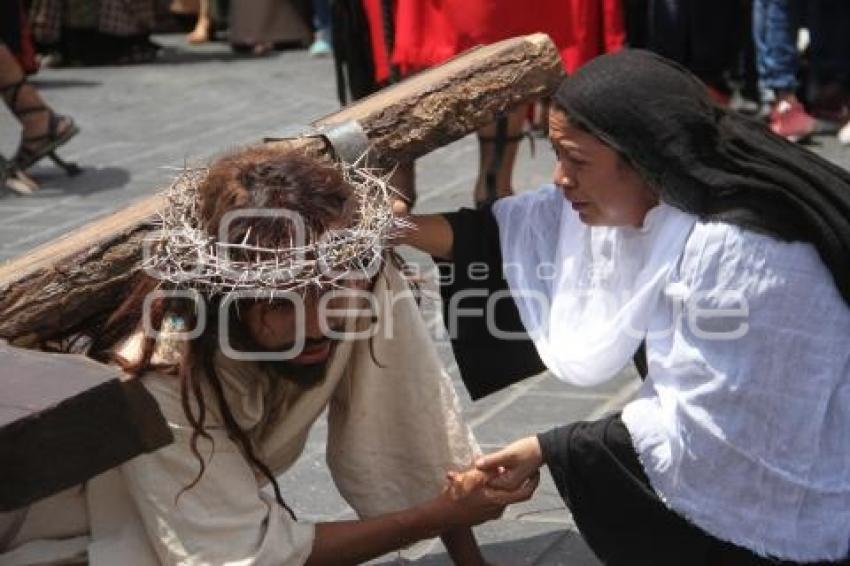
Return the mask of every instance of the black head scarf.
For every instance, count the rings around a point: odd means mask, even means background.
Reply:
[[[706,220],[719,220],[790,241],[812,242],[831,273],[844,300],[850,305],[850,174],[807,150],[776,136],[766,126],[715,105],[708,97],[706,87],[696,77],[677,64],[645,50],[626,50],[594,59],[562,83],[553,99],[572,119],[626,156],[653,187],[660,191],[660,200]]]

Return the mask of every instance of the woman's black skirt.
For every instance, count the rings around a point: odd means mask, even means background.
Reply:
[[[630,436],[618,413],[595,422],[578,422],[538,435],[544,457],[560,493],[570,510],[577,526],[590,547],[600,560],[608,565],[699,566],[731,565],[742,566],[792,565],[796,563],[763,558],[748,550],[714,538],[669,509],[652,488],[633,447]],[[818,563],[849,565],[848,560],[837,563]]]

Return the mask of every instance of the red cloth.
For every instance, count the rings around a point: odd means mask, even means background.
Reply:
[[[20,17],[20,27],[21,31],[20,50],[16,55],[23,69],[26,74],[32,74],[38,71],[39,66],[36,57],[36,52],[29,24],[25,11],[21,8]]]
[[[625,30],[620,0],[445,0],[397,0],[394,61],[404,73],[435,65],[469,48],[519,35],[541,32],[547,33],[559,48],[567,71],[571,72],[595,56],[621,48],[625,41]]]
[[[390,69],[388,51],[384,35],[383,19],[382,12],[381,0],[362,0],[363,8],[366,14],[369,25],[369,29],[375,73],[375,79],[378,84],[382,84],[388,80],[390,76]]]

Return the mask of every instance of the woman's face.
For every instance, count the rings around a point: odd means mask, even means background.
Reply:
[[[549,134],[557,160],[553,180],[585,224],[597,226],[641,226],[648,211],[658,203],[658,198],[633,167],[626,162],[616,151],[595,136],[571,124],[566,114],[553,107],[549,115]]]

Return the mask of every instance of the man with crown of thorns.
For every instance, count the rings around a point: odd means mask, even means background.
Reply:
[[[469,468],[479,451],[471,431],[462,420],[454,389],[440,362],[414,298],[388,245],[398,224],[391,211],[391,188],[367,170],[321,162],[298,153],[256,146],[218,158],[207,170],[186,171],[173,185],[160,229],[147,248],[146,265],[120,307],[109,317],[88,351],[93,357],[118,364],[153,395],[174,434],[174,443],[153,453],[142,455],[88,483],[85,498],[109,506],[108,521],[126,521],[72,534],[92,537],[86,552],[90,564],[356,564],[439,534],[456,564],[485,564],[470,526],[498,517],[506,505],[530,498],[538,478],[512,492],[489,489],[487,475]],[[296,519],[275,479],[293,465],[305,446],[309,429],[328,407],[327,461],[337,487],[361,519],[314,524]],[[19,558],[45,541],[35,540],[12,551]],[[98,543],[98,532],[107,532],[113,541]],[[25,525],[19,532],[40,532]],[[270,483],[274,496],[261,489]]]

